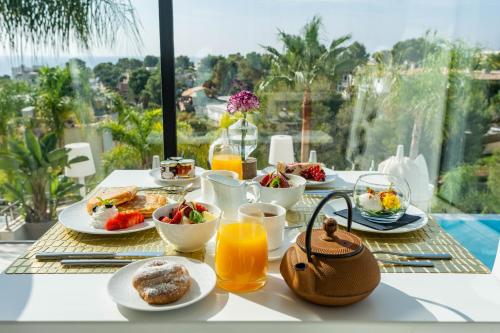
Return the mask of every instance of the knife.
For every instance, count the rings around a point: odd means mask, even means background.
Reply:
[[[388,264],[399,266],[421,267],[433,267],[435,266],[433,262],[429,261],[403,261],[395,260],[381,259],[377,258],[377,260],[383,263]]]
[[[454,257],[449,253],[407,253],[403,252],[385,251],[374,251],[371,253],[376,254],[387,254],[396,256],[400,256],[409,258],[422,259],[448,260],[450,260]]]
[[[126,252],[39,252],[35,255],[37,260],[51,260],[74,259],[103,259],[126,258],[143,258],[158,257],[163,255],[163,252],[154,252],[132,251]]]
[[[69,267],[100,266],[107,266],[120,267],[125,266],[135,261],[129,260],[107,259],[62,259],[60,263],[65,267]]]

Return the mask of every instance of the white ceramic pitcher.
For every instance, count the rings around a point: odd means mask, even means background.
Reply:
[[[260,194],[259,188],[255,182],[245,182],[215,174],[211,174],[206,178],[211,182],[214,193],[213,204],[222,210],[224,217],[230,219],[238,219],[238,208],[242,205],[248,203],[247,196],[247,192],[253,192],[255,202],[259,200]]]

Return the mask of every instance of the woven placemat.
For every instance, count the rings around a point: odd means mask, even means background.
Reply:
[[[12,263],[5,272],[9,274],[35,274],[66,273],[70,274],[99,273],[111,273],[119,269],[114,267],[107,267],[65,268],[57,262],[43,261],[37,261],[35,257],[36,253],[41,251],[58,252],[90,252],[147,251],[164,251],[165,255],[179,255],[188,256],[200,260],[204,260],[206,251],[200,251],[188,254],[180,254],[161,240],[155,229],[131,234],[110,236],[84,234],[65,229],[61,224],[56,224],[43,236],[24,254]],[[488,268],[484,265],[442,229],[431,219],[427,226],[418,231],[402,234],[377,234],[354,231],[357,235],[361,237],[366,246],[372,250],[386,250],[406,252],[451,253],[454,260],[435,260],[435,268],[423,268],[395,266],[380,263],[381,272],[387,273],[489,273]],[[288,211],[287,218],[289,224],[304,224],[308,222],[313,211],[321,197],[309,195],[304,195],[301,201],[295,205],[293,210]],[[376,255],[382,258],[391,258],[386,255]],[[315,222],[320,223],[321,217]],[[404,259],[392,257],[399,260]]]

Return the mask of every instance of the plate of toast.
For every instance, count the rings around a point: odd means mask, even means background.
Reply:
[[[158,208],[167,204],[168,200],[165,194],[141,191],[135,186],[125,186],[123,187],[109,187],[101,188],[97,191],[88,200],[84,200],[67,207],[61,211],[58,217],[58,221],[67,228],[79,232],[91,234],[103,234],[107,235],[132,233],[145,230],[156,227],[151,217],[153,212]]]

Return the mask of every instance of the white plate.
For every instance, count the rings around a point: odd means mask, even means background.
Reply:
[[[154,178],[156,183],[163,185],[169,185],[184,186],[190,183],[195,183],[195,184],[199,183],[199,178],[201,174],[206,170],[200,167],[195,167],[195,176],[194,178],[182,179],[183,178],[175,179],[162,179],[160,175],[160,168],[156,168],[149,171],[149,175]]]
[[[410,232],[418,230],[424,227],[428,223],[428,219],[427,214],[418,208],[412,205],[410,205],[407,210],[406,213],[411,215],[415,215],[420,217],[418,220],[398,228],[390,230],[379,230],[373,229],[363,225],[356,223],[354,220],[352,224],[352,229],[355,230],[374,233],[389,234],[397,234]],[[332,209],[336,211],[342,210],[347,208],[344,199],[336,199],[330,201],[325,207],[324,211],[326,216],[335,218],[338,223],[343,226],[347,228],[347,219],[335,214]]]
[[[114,302],[122,306],[132,309],[144,311],[166,311],[181,308],[197,302],[204,298],[214,289],[216,282],[216,275],[212,268],[207,264],[194,259],[177,256],[166,256],[168,257],[151,258],[134,262],[122,268],[113,274],[108,283],[107,289],[110,296]],[[172,262],[184,265],[188,271],[192,279],[192,285],[184,296],[175,302],[164,305],[150,305],[141,298],[133,286],[132,283],[133,276],[138,269],[147,262],[153,260],[159,259],[166,259]]]
[[[85,201],[80,201],[62,210],[58,216],[58,219],[61,224],[67,228],[75,231],[89,234],[110,235],[133,233],[153,228],[155,227],[153,220],[151,218],[147,219],[142,223],[138,224],[126,229],[122,229],[113,231],[109,231],[104,229],[98,229],[91,226],[92,219],[90,215],[88,214]]]
[[[310,187],[323,186],[331,183],[334,182],[337,177],[337,175],[335,171],[331,169],[324,167],[323,168],[324,172],[325,170],[325,181],[317,181],[307,180],[306,178],[306,187]],[[264,173],[268,173],[272,172],[276,169],[274,166],[270,166],[265,168],[261,171]]]

